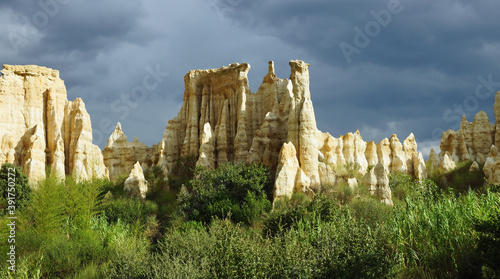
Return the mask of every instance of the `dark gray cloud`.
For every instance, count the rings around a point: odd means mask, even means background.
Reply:
[[[235,62],[248,62],[252,67],[249,76],[252,91],[256,91],[267,70],[267,60],[275,60],[277,76],[287,78],[290,73],[288,60],[301,59],[310,63],[311,89],[319,129],[336,136],[360,129],[365,139],[378,141],[396,132],[402,141],[412,131],[426,152],[438,140],[440,131],[457,127],[457,120],[465,112],[470,120],[477,111],[484,110],[492,116],[493,93],[500,89],[500,35],[497,31],[500,19],[496,13],[500,7],[500,2],[488,0],[469,1],[447,0],[440,1],[380,0],[333,1],[329,0],[246,0],[124,1],[42,0],[41,3],[58,3],[44,8],[38,1],[20,0],[0,2],[0,62],[4,64],[37,64],[59,69],[68,89],[68,99],[82,97],[92,118],[96,143],[103,147],[116,122],[120,121],[130,141],[136,136],[149,145],[157,143],[168,120],[176,115],[180,106],[184,89],[183,77],[190,69],[215,68]],[[157,86],[134,99],[145,75],[149,75],[152,68],[162,74]],[[356,28],[374,34],[363,47],[356,43]],[[340,48],[341,42],[357,48],[357,52],[349,55],[350,63]],[[482,85],[488,79],[493,82],[493,86]],[[377,15],[384,26],[375,24]],[[132,98],[132,105],[126,105],[127,98]],[[474,93],[482,84],[481,94]]]

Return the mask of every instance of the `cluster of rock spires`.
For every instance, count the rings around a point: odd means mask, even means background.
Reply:
[[[358,183],[351,177],[344,177],[336,170],[347,164],[352,164],[372,193],[388,204],[392,204],[387,177],[388,172],[405,172],[419,179],[427,178],[426,164],[412,133],[402,144],[395,135],[378,143],[364,141],[358,131],[336,138],[317,129],[309,87],[309,64],[295,59],[290,63],[291,75],[287,80],[276,77],[273,61],[269,62],[269,70],[257,92],[250,92],[247,75],[251,65],[235,63],[219,69],[189,71],[185,77],[185,90],[182,108],[176,117],[169,121],[159,144],[149,147],[135,139],[129,143],[118,122],[103,151],[93,144],[90,118],[81,99],[68,101],[64,84],[57,71],[37,66],[4,66],[0,80],[0,163],[12,163],[22,166],[30,179],[37,180],[44,178],[47,167],[59,178],[71,174],[80,179],[108,176],[111,180],[129,174],[127,186],[143,198],[147,189],[142,168],[160,164],[167,173],[182,156],[197,155],[197,164],[207,168],[215,168],[224,163],[261,163],[270,167],[275,183],[275,198],[289,196],[294,192],[303,192],[311,196],[325,187],[345,183],[353,187]],[[490,124],[485,113],[479,113],[472,124],[464,120],[459,131],[444,132],[439,156],[432,151],[429,161],[430,169],[440,168],[449,169],[460,160],[473,160],[485,165],[484,170],[493,181],[500,166],[497,156],[495,137],[500,143],[500,135],[496,136],[500,118],[500,107],[495,106],[496,125]]]
[[[478,112],[474,117],[473,122],[468,122],[464,114],[459,130],[447,130],[442,135],[440,147],[440,153],[436,155],[435,151],[431,150],[428,161],[429,171],[440,168],[446,171],[453,170],[458,162],[473,161],[470,171],[480,171],[480,165],[483,165],[483,171],[487,179],[492,183],[500,183],[500,158],[498,155],[498,148],[500,148],[500,91],[495,96],[494,112],[495,124],[491,124],[488,115],[483,111]]]

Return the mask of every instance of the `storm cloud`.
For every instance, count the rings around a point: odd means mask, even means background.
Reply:
[[[60,70],[67,87],[69,100],[82,97],[91,116],[95,141],[102,149],[118,120],[131,141],[135,136],[150,146],[159,142],[167,121],[176,115],[181,105],[184,88],[183,77],[190,69],[216,68],[236,62],[252,64],[249,78],[252,91],[256,91],[267,71],[267,61],[274,60],[278,77],[287,78],[290,73],[288,60],[300,59],[310,63],[311,91],[319,130],[338,136],[359,129],[365,140],[379,141],[396,133],[402,141],[412,131],[426,154],[430,147],[436,145],[443,130],[456,129],[463,113],[471,121],[474,114],[481,110],[487,111],[491,119],[495,92],[500,90],[500,19],[497,14],[500,2],[488,0],[469,1],[447,0],[440,1],[382,0],[329,1],[323,0],[225,0],[147,1],[20,0],[0,2],[0,63],[5,64],[37,64]]]

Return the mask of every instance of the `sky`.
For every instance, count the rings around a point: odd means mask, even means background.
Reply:
[[[67,88],[69,101],[79,97],[83,99],[92,121],[94,142],[103,149],[118,120],[130,142],[136,137],[149,146],[159,143],[168,120],[174,118],[180,109],[184,92],[184,76],[189,70],[219,68],[235,62],[250,64],[249,81],[252,92],[256,92],[266,73],[268,60],[274,60],[278,78],[288,78],[290,74],[289,60],[300,59],[310,64],[310,87],[318,128],[336,137],[359,129],[364,140],[377,142],[394,134],[402,141],[413,131],[422,152],[427,155],[431,147],[438,147],[441,133],[449,129],[458,130],[461,116],[465,114],[470,122],[478,111],[484,110],[494,123],[493,106],[495,93],[500,90],[500,0],[418,0],[185,0],[181,1],[139,0],[130,1],[108,0],[17,0],[0,2],[0,64],[35,64],[59,70]]]

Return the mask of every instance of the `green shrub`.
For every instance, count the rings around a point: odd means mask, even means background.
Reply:
[[[181,157],[175,164],[173,168],[169,172],[167,176],[168,180],[169,190],[179,191],[183,185],[188,185],[190,180],[194,178],[197,160],[195,155],[188,155],[190,156]]]
[[[1,214],[5,213],[3,209],[8,207],[8,201],[9,187],[9,183],[14,183],[15,187],[12,187],[16,190],[10,193],[15,195],[15,204],[16,210],[22,208],[32,197],[32,190],[29,184],[27,176],[23,173],[21,168],[7,163],[1,166],[0,171],[0,206]]]
[[[37,183],[37,189],[34,191],[33,200],[29,209],[32,221],[33,219],[34,228],[39,235],[47,237],[53,234],[55,235],[59,233],[66,221],[65,210],[65,203],[67,200],[65,194],[65,184],[53,176],[50,176]]]
[[[108,221],[113,223],[120,220],[128,224],[133,224],[137,222],[144,222],[147,216],[153,214],[157,212],[158,208],[157,204],[151,201],[143,201],[138,198],[133,198],[133,199],[121,197],[115,199],[105,200],[101,205],[101,209],[104,215]]]
[[[493,278],[495,276],[500,277],[500,266],[497,264],[500,263],[500,207],[493,208],[491,213],[477,217],[474,221],[474,228],[479,234],[478,247],[477,247],[481,260],[485,272],[489,273],[489,278]]]
[[[196,170],[195,178],[189,182],[192,188],[192,193],[187,194],[182,192],[179,196],[180,202],[179,209],[186,220],[191,220],[200,221],[206,224],[210,223],[212,217],[224,218],[228,216],[234,221],[249,224],[256,220],[262,212],[268,211],[271,207],[271,203],[267,198],[266,191],[271,185],[269,178],[269,171],[266,167],[254,164],[246,165],[238,165],[226,164],[214,170],[204,170],[200,168]]]

